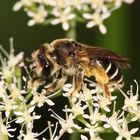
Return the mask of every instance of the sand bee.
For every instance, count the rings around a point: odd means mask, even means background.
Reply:
[[[52,78],[52,84],[47,88],[46,89],[46,94],[49,94],[63,87],[69,76],[73,77],[74,81],[74,89],[71,95],[75,95],[78,91],[80,91],[82,86],[84,77],[91,78],[89,77],[94,77],[96,82],[101,86],[106,96],[108,97],[110,96],[110,92],[116,89],[116,87],[122,88],[124,84],[123,76],[121,72],[121,69],[125,67],[129,67],[128,61],[129,60],[111,51],[104,48],[94,47],[89,45],[85,45],[70,39],[57,39],[50,43],[51,44],[46,43],[44,44],[38,49],[33,52],[32,55],[33,64],[31,65],[32,73],[32,79],[30,82],[30,86],[35,86],[37,87],[43,84]]]

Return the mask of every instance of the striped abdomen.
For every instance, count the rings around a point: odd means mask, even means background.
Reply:
[[[109,78],[109,88],[111,92],[115,90],[116,88],[117,87],[122,88],[124,84],[123,76],[121,72],[120,68],[117,63],[113,62],[115,61],[107,60],[97,60],[97,62],[105,71],[105,72]]]

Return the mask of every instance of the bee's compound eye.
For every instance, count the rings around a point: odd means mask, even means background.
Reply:
[[[48,59],[43,55],[39,55],[38,57],[40,65],[41,65],[42,69],[42,77],[43,75],[45,79],[46,78],[50,76],[51,70],[51,65]]]
[[[50,63],[48,63],[43,67],[42,71],[42,75],[46,78],[50,76],[51,72],[51,67]]]

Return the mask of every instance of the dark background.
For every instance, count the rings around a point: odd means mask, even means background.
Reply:
[[[136,79],[139,84],[140,82],[140,26],[140,1],[136,0],[133,4],[129,5],[125,4],[119,9],[113,12],[110,18],[105,21],[105,24],[108,30],[107,34],[103,35],[98,31],[98,28],[87,29],[84,24],[77,24],[77,41],[84,43],[103,47],[108,48],[120,54],[129,58],[131,62],[132,67],[124,73],[126,81],[126,89],[128,89],[130,84],[134,84],[133,79]],[[9,38],[12,37],[14,38],[14,47],[17,53],[24,50],[25,57],[29,57],[32,51],[38,47],[41,44],[45,42],[50,42],[56,39],[65,37],[65,32],[62,30],[61,25],[55,26],[44,26],[40,25],[31,27],[27,27],[27,22],[29,19],[23,11],[21,10],[17,12],[12,12],[12,8],[16,0],[1,0],[0,3],[0,42],[6,50],[9,50]]]

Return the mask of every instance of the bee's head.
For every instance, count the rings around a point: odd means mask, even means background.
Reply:
[[[33,72],[36,77],[40,77],[44,79],[51,77],[55,72],[54,70],[56,66],[54,60],[53,61],[49,54],[51,52],[51,48],[49,44],[45,43],[44,45],[39,48],[39,49],[34,51],[32,54],[33,64],[31,66]]]

